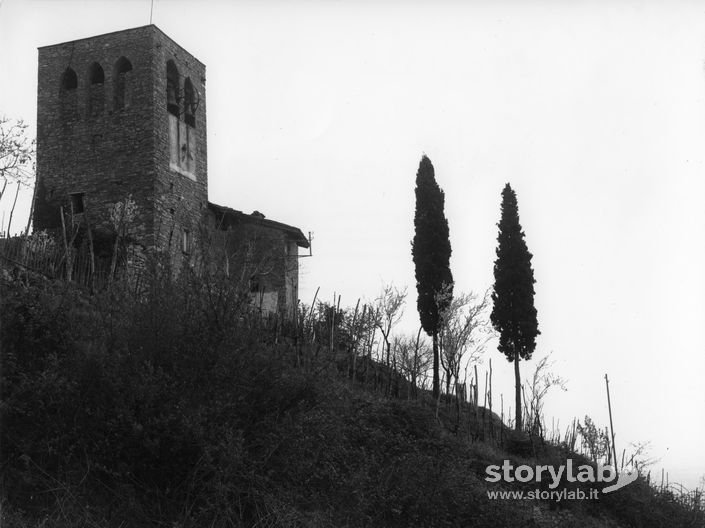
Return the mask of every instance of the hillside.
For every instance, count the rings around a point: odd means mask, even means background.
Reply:
[[[486,410],[442,401],[438,415],[424,391],[411,400],[409,391],[390,391],[376,380],[390,378],[379,364],[361,368],[352,382],[344,344],[308,338],[300,326],[288,327],[276,321],[247,316],[243,298],[223,284],[185,276],[174,282],[155,272],[147,290],[137,295],[124,284],[91,294],[70,285],[22,275],[2,280],[1,494],[3,527],[95,526],[106,527],[295,527],[513,527],[536,526],[621,527],[705,526],[703,510],[682,505],[677,496],[650,488],[643,479],[595,501],[489,500],[488,491],[534,489],[536,484],[488,484],[485,467],[509,459],[515,464],[561,464],[568,458],[588,462],[560,446],[513,434]]]

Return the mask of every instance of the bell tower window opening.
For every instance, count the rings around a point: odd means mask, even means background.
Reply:
[[[104,83],[104,71],[102,67],[97,63],[93,63],[90,68],[89,73],[89,80],[91,85],[102,84]]]
[[[88,109],[88,113],[91,117],[100,115],[102,113],[104,105],[104,92],[103,90],[105,77],[103,68],[98,63],[94,62],[89,69]]]
[[[74,70],[69,67],[68,66],[62,75],[61,82],[61,92],[63,93],[75,90],[78,84],[77,76]]]
[[[77,112],[77,92],[78,80],[76,72],[68,66],[61,77],[59,97],[61,114],[62,119],[67,120],[72,120],[78,117]]]
[[[194,89],[190,79],[187,77],[184,82],[184,106],[185,122],[192,127],[196,128],[196,122],[195,115],[197,103],[194,96]]]
[[[169,134],[169,163],[170,169],[195,181],[196,177],[196,154],[195,111],[198,103],[196,99],[197,93],[194,89],[190,79],[186,78],[183,84],[183,93],[179,93],[179,74],[174,62],[170,59],[167,63],[167,103]],[[183,112],[184,119],[179,119]]]
[[[121,56],[115,64],[113,76],[114,88],[114,110],[120,110],[130,106],[130,94],[132,70],[132,65],[129,60]]]
[[[178,117],[179,115],[179,73],[174,62],[170,59],[167,63],[167,90],[166,94],[167,98],[167,111],[172,114]]]

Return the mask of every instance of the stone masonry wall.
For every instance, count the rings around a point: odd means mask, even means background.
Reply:
[[[238,281],[240,277],[249,282],[240,286],[250,288],[254,303],[258,306],[257,297],[265,299],[263,310],[267,312],[283,312],[288,316],[293,316],[298,296],[298,245],[281,230],[253,223],[242,222],[223,230],[218,227],[216,218],[211,217],[209,222],[211,239],[210,248],[210,262],[223,268],[226,254],[229,270],[235,270],[233,278]]]
[[[47,47],[39,48],[37,155],[37,192],[34,216],[34,230],[60,228],[59,206],[71,213],[70,193],[84,192],[85,207],[91,222],[96,228],[111,231],[106,208],[131,193],[139,208],[137,235],[145,245],[149,245],[148,237],[153,225],[152,203],[153,199],[154,162],[152,52],[153,32],[147,27]],[[113,68],[120,57],[125,57],[132,65],[129,81],[129,100],[123,109],[115,109],[113,102]],[[92,63],[102,65],[105,81],[99,85],[91,85],[89,75]],[[62,89],[62,78],[69,67],[76,73],[76,89]],[[104,105],[91,113],[90,101],[96,102],[100,96]]]
[[[83,193],[84,213],[97,233],[113,234],[108,212],[111,205],[131,195],[138,207],[138,216],[131,229],[137,242],[148,248],[157,247],[170,249],[173,254],[181,258],[183,230],[196,236],[207,198],[205,95],[205,66],[154,26],[142,27],[40,48],[38,76],[37,187],[34,215],[34,230],[60,228],[59,207],[71,212],[70,193]],[[199,96],[193,138],[195,169],[190,178],[170,169],[169,120],[167,110],[166,64],[171,58],[179,70],[179,85],[182,94],[184,81],[188,76]],[[184,120],[183,110],[178,119]]]

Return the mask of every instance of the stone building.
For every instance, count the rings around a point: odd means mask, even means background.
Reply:
[[[265,311],[291,310],[298,297],[298,248],[310,246],[300,229],[270,220],[257,213],[249,215],[208,202],[206,83],[205,66],[155,26],[150,25],[39,48],[37,146],[37,183],[33,214],[34,230],[66,230],[66,224],[80,226],[93,247],[98,255],[109,256],[116,234],[114,205],[129,198],[135,203],[135,216],[130,225],[131,242],[145,251],[167,251],[176,269],[211,257],[204,253],[205,241],[220,240],[220,247],[238,255],[246,253],[260,263],[246,280]]]

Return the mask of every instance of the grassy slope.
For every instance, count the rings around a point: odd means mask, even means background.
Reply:
[[[168,288],[138,305],[116,293],[91,297],[55,284],[2,284],[2,490],[2,527],[28,526],[173,526],[391,527],[658,526],[696,526],[682,509],[654,495],[643,482],[597,501],[554,504],[540,501],[488,500],[486,491],[499,488],[484,481],[486,466],[509,458],[516,464],[561,463],[567,455],[551,445],[531,450],[502,430],[501,441],[471,441],[475,414],[466,410],[457,432],[454,409],[442,407],[438,421],[431,403],[388,398],[367,386],[351,384],[321,347],[268,342],[268,330],[241,321],[225,329],[226,317],[213,317],[212,302],[202,304],[184,285],[175,291]]]

